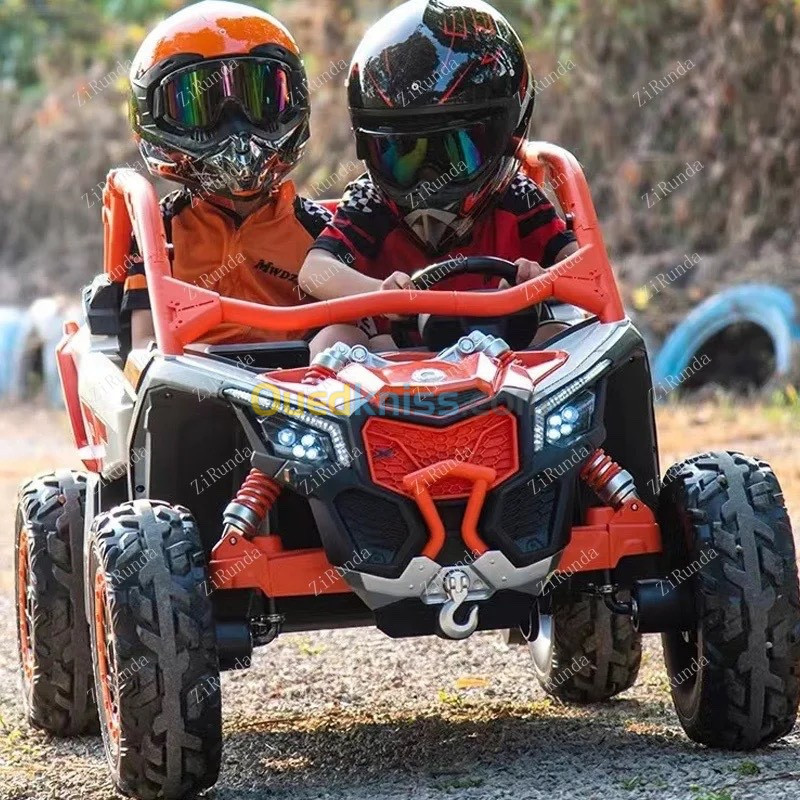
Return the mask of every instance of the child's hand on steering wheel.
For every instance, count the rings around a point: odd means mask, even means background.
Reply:
[[[381,282],[379,289],[380,291],[403,290],[411,287],[411,276],[404,272],[396,271]],[[403,318],[401,315],[389,314],[384,315],[390,320],[397,321]]]
[[[517,285],[534,279],[545,273],[545,269],[538,263],[524,258],[521,258],[514,261],[518,269],[517,281]]]
[[[401,271],[395,271],[380,283],[380,290],[384,291],[389,290],[401,290],[407,288],[411,282],[411,276]]]
[[[514,262],[518,269],[517,275],[516,286],[529,281],[545,273],[545,269],[536,262],[523,258],[519,258]],[[504,289],[510,288],[507,280],[502,280],[499,285],[499,288]]]

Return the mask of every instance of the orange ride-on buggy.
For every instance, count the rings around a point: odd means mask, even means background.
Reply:
[[[86,732],[99,723],[113,780],[122,791],[141,798],[186,798],[217,780],[222,746],[219,671],[249,666],[252,651],[286,632],[372,624],[393,638],[433,634],[460,640],[478,630],[505,629],[510,641],[530,646],[535,675],[546,691],[566,701],[594,703],[632,686],[640,663],[642,633],[661,632],[675,708],[688,737],[713,747],[756,748],[791,731],[797,710],[800,617],[794,543],[778,480],[765,462],[737,453],[704,453],[659,473],[650,371],[642,338],[624,313],[583,174],[573,156],[552,145],[530,144],[526,167],[540,183],[549,178],[580,245],[579,251],[531,283],[491,292],[424,291],[441,277],[462,269],[515,279],[514,266],[494,259],[468,259],[430,267],[407,289],[289,308],[261,308],[171,278],[168,251],[154,189],[130,169],[111,173],[104,194],[105,271],[84,293],[84,323],[68,323],[57,357],[72,430],[86,472],[59,471],[34,479],[21,490],[16,529],[19,652],[26,710],[31,723],[61,736]],[[336,346],[309,363],[306,344],[205,345],[202,334],[224,320],[267,330],[301,329],[386,313],[417,316],[426,349],[373,354],[360,347]],[[148,352],[133,350],[120,308],[124,262],[133,231],[144,258],[158,341]],[[577,306],[586,314],[539,347],[528,349],[548,299]]]

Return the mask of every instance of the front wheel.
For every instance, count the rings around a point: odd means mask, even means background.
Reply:
[[[800,595],[793,534],[779,484],[769,464],[737,453],[712,453],[678,464],[669,470],[659,498],[659,522],[671,571],[664,586],[675,587],[686,580],[692,583],[697,623],[692,630],[665,633],[662,638],[674,706],[684,730],[692,740],[710,746],[744,751],[760,747],[787,734],[794,726],[800,697]]]
[[[96,517],[90,531],[89,565],[92,599],[91,631],[95,684],[105,750],[115,783],[122,792],[145,800],[186,798],[215,783],[219,772],[221,751],[221,711],[219,670],[213,617],[203,549],[196,524],[187,509],[153,501],[136,500]]]
[[[607,700],[631,687],[635,682],[641,662],[641,637],[633,628],[630,617],[614,614],[599,597],[575,597],[554,605],[551,613],[540,613],[538,635],[530,644],[534,671],[541,686],[549,694],[561,700],[574,703],[591,703]]]

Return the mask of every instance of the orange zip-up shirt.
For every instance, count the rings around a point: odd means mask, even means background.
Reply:
[[[285,181],[272,200],[242,219],[231,210],[184,190],[171,194],[161,202],[168,239],[173,243],[172,274],[182,281],[217,292],[221,295],[267,305],[290,306],[301,304],[304,297],[298,286],[298,274],[307,253],[317,236],[331,220],[330,213],[315,203],[297,195],[293,182]],[[203,341],[210,343],[237,343],[302,339],[307,331],[268,332],[224,322],[203,336]],[[122,310],[149,308],[144,270],[139,258],[129,266]]]

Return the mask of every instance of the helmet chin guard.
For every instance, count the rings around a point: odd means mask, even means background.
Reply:
[[[284,161],[274,143],[263,140],[251,133],[237,133],[226,138],[217,150],[198,160],[182,153],[168,150],[143,140],[139,143],[141,154],[151,172],[165,178],[179,182],[196,192],[215,195],[233,200],[250,197],[270,190],[290,172],[295,164]]]
[[[429,208],[410,211],[404,218],[404,223],[413,234],[425,247],[429,252],[434,253],[440,252],[449,245],[466,235],[472,225],[471,220],[466,220],[458,216],[454,211]]]

